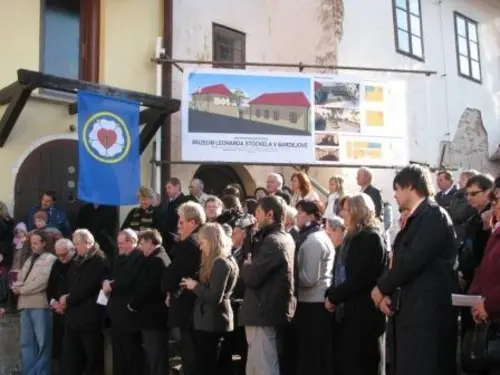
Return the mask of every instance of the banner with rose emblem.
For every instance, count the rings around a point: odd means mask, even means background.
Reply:
[[[132,205],[137,203],[137,191],[140,186],[139,118],[140,107],[139,103],[89,92],[80,91],[77,96],[78,110],[79,176],[78,181],[78,199],[95,204],[114,205]]]

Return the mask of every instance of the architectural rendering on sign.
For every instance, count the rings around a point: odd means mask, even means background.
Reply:
[[[258,73],[245,74],[207,73],[193,72],[188,75],[187,89],[190,94],[188,98],[188,132],[195,133],[260,134],[265,135],[311,135],[312,87],[310,77],[292,76],[280,76],[258,75]]]

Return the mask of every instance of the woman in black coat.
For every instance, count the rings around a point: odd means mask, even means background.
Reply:
[[[385,329],[385,317],[375,306],[371,298],[371,292],[377,281],[384,271],[386,263],[386,252],[380,232],[380,224],[376,218],[374,204],[370,197],[363,193],[348,197],[345,204],[345,220],[348,234],[339,250],[335,260],[333,285],[326,292],[325,306],[329,311],[333,312],[338,323],[338,331],[334,338],[336,342],[334,346],[340,351],[336,356],[337,360],[335,366],[339,375],[379,375],[382,357],[382,339]]]

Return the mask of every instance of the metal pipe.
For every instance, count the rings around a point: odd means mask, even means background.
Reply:
[[[276,63],[254,62],[231,62],[231,66],[246,67],[244,66],[265,67],[297,68],[302,71],[304,69],[318,69],[341,70],[366,71],[375,72],[400,73],[401,74],[419,74],[428,76],[437,74],[437,71],[404,69],[394,68],[380,68],[356,66],[330,65],[307,64],[299,63]],[[167,53],[167,56],[159,58],[153,57],[151,61],[158,64],[173,64],[177,66],[180,64],[207,65],[221,65],[228,64],[228,62],[220,61],[188,60],[190,59],[175,59],[169,58]]]
[[[368,167],[371,169],[402,169],[407,165],[371,165],[367,166],[366,164],[318,164],[303,164],[297,165],[297,163],[293,164],[287,163],[259,163],[237,162],[227,162],[197,161],[185,161],[163,160],[151,160],[151,163],[155,164],[164,165],[196,165],[200,164],[207,165],[226,165],[263,166],[277,166],[292,167],[298,170],[308,167],[309,168],[313,167],[328,168],[355,168]]]
[[[151,175],[152,181],[151,187],[158,193],[161,194],[161,165],[153,165],[152,176]],[[162,96],[162,90],[163,64],[156,64],[156,96]],[[161,142],[162,140],[161,128],[155,133],[154,150],[155,159],[158,160],[162,158]],[[164,54],[163,41],[163,37],[157,37],[156,44],[155,56],[160,57]]]

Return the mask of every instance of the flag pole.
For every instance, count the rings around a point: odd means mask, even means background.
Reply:
[[[161,195],[161,165],[157,164],[152,164],[151,186],[157,193]],[[162,86],[163,64],[157,60],[156,67],[156,96],[162,96]],[[154,149],[154,160],[162,160],[161,147],[161,126],[155,134]],[[163,38],[159,36],[156,41],[156,46],[155,55],[156,59],[160,59],[164,55],[165,51],[163,47]]]

